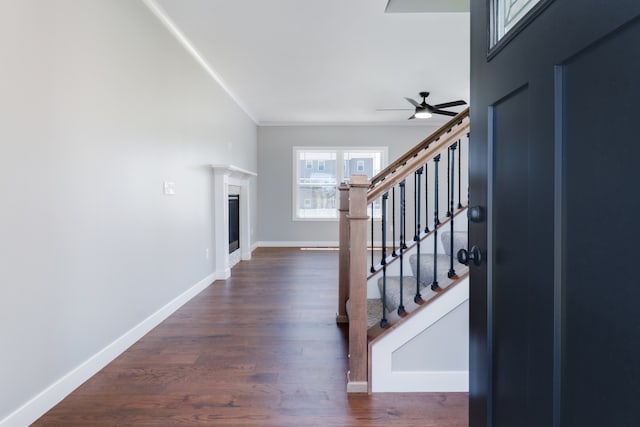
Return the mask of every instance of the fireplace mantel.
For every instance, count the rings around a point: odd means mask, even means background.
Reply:
[[[216,164],[211,166],[214,172],[213,196],[214,200],[214,221],[215,269],[216,279],[224,280],[230,276],[231,267],[241,259],[246,260],[251,259],[250,229],[250,208],[251,192],[250,179],[257,176],[256,173],[231,165],[222,165]],[[230,186],[240,187],[240,247],[234,254],[239,251],[241,256],[232,256],[228,253],[229,225],[228,199]]]
[[[257,176],[257,173],[253,172],[237,167],[233,165],[211,165],[215,172],[219,172],[220,173],[225,174],[231,178],[242,179],[248,179],[253,176]]]

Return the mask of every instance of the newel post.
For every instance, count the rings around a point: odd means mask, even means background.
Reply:
[[[338,303],[338,310],[336,318],[336,323],[348,323],[348,318],[346,308],[346,303],[349,296],[349,281],[350,247],[349,224],[348,213],[349,215],[349,185],[343,182],[338,186],[339,194],[339,280]]]
[[[350,302],[349,331],[349,366],[347,392],[368,392],[368,387],[367,298],[367,266],[366,262],[367,248],[367,222],[369,218],[367,214],[367,192],[370,182],[366,175],[352,175],[350,180],[349,197],[350,250],[349,296]]]

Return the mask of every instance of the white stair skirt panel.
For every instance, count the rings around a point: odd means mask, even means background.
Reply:
[[[371,359],[371,382],[372,392],[468,392],[468,321],[466,322],[462,332],[458,329],[450,331],[451,340],[435,338],[431,343],[427,334],[427,341],[421,343],[425,348],[418,352],[417,356],[426,355],[424,363],[417,361],[411,362],[409,368],[394,367],[394,357],[396,357],[395,365],[400,365],[396,352],[432,326],[442,328],[444,322],[439,322],[452,312],[457,311],[456,316],[468,316],[469,282],[467,278],[430,303],[428,307],[421,310],[396,327],[393,333],[384,335],[370,345]],[[463,361],[445,370],[428,361],[438,359],[445,360],[453,353],[459,359]],[[438,333],[442,337],[443,331],[439,329]]]
[[[231,261],[229,255],[229,217],[228,206],[229,186],[240,187],[240,246],[239,250],[241,260],[251,260],[250,227],[250,205],[251,195],[250,178],[258,174],[230,165],[211,165],[214,171],[213,197],[214,203],[214,232],[215,276],[217,280],[223,280],[230,277]]]

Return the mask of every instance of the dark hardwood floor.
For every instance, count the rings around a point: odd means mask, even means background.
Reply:
[[[230,280],[215,282],[37,421],[34,426],[172,426],[177,425],[236,426],[430,426],[449,427],[467,426],[468,397],[467,393],[443,393],[346,395],[346,329],[335,324],[337,289],[337,251],[306,251],[290,248],[262,248],[255,251],[253,259],[234,268]]]

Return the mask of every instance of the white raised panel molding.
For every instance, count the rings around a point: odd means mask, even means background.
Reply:
[[[215,271],[216,279],[221,280],[229,278],[232,265],[228,248],[229,235],[228,228],[229,215],[228,206],[229,186],[240,187],[240,249],[240,260],[251,260],[250,229],[250,206],[251,194],[250,179],[258,175],[254,172],[248,171],[232,165],[211,165],[214,171],[213,197],[214,201],[214,235]],[[236,255],[233,261],[238,262]]]
[[[413,315],[395,329],[393,333],[387,335],[371,344],[371,392],[468,392],[469,388],[468,381],[469,373],[467,369],[456,371],[447,371],[435,370],[426,365],[421,371],[393,371],[392,366],[392,359],[393,353],[420,333],[434,324],[457,307],[467,301],[469,297],[469,279],[467,278],[429,304],[426,308]],[[438,351],[446,352],[443,348]]]

